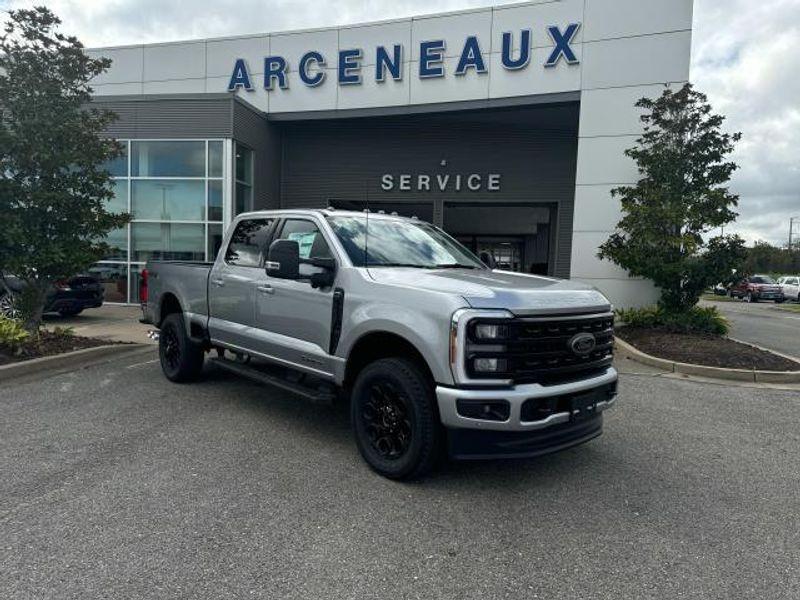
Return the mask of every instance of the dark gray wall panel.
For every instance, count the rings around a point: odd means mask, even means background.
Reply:
[[[446,118],[432,115],[308,122],[282,123],[283,149],[281,184],[281,206],[286,207],[322,207],[331,199],[356,200],[460,200],[502,202],[520,201],[557,204],[556,243],[553,254],[555,275],[569,277],[577,152],[577,104],[569,108],[575,119],[560,120],[557,129],[547,129],[538,124],[509,122],[508,114],[498,112],[495,118],[489,111]],[[379,184],[383,173],[438,174],[501,173],[502,191],[459,192],[419,191],[383,191]]]
[[[232,116],[234,100],[230,97],[178,97],[172,98],[140,96],[133,97],[98,97],[92,102],[92,106],[113,110],[120,117],[108,130],[109,135],[119,138],[228,138],[232,136],[233,124]]]
[[[254,168],[254,209],[279,208],[281,143],[280,132],[276,126],[268,122],[258,110],[241,101],[236,101],[233,107],[233,138],[255,151]]]

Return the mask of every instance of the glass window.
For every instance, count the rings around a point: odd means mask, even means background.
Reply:
[[[216,260],[217,255],[221,246],[223,236],[222,225],[218,224],[208,224],[207,241],[207,245],[208,253],[207,260],[212,262]]]
[[[162,220],[167,221],[174,220],[205,221],[205,190],[203,181],[187,180],[132,180],[131,185],[131,192],[132,196],[131,209],[134,219],[143,220]]]
[[[144,262],[150,259],[171,260],[205,261],[205,226],[201,224],[140,223],[132,223],[131,228],[131,238],[132,260]]]
[[[253,154],[251,150],[241,145],[237,144],[236,149],[235,176],[236,180],[244,183],[251,184],[253,180],[252,173]]]
[[[286,239],[299,242],[299,253],[301,259],[319,258],[330,258],[332,257],[329,247],[322,234],[315,223],[307,220],[295,219],[287,219],[284,224],[280,236],[276,239]]]
[[[105,260],[127,260],[128,250],[128,240],[127,225],[125,227],[110,231],[105,241],[109,245],[110,249],[109,253],[105,258]]]
[[[112,189],[114,193],[114,197],[108,200],[106,204],[106,210],[111,213],[123,213],[128,211],[128,179],[120,179],[112,181]]]
[[[127,149],[128,147],[126,142],[122,142],[123,151],[119,156],[105,163],[104,168],[110,172],[111,176],[118,177],[128,177],[128,166]]]
[[[225,261],[230,264],[238,266],[257,267],[261,265],[261,257],[273,219],[243,220],[237,225],[225,254]]]
[[[252,205],[252,190],[250,186],[237,182],[235,188],[235,214],[239,214],[250,210]]]
[[[208,144],[209,155],[208,156],[208,177],[223,177],[223,143],[220,141],[210,141]]]
[[[208,221],[222,221],[223,210],[222,207],[223,181],[218,181],[212,180],[208,182]]]
[[[116,264],[98,263],[89,268],[89,273],[100,281],[104,291],[104,301],[122,303],[127,302],[127,264]]]
[[[205,177],[205,142],[199,141],[155,141],[137,142],[133,141],[131,145],[131,166],[132,176],[143,177]]]

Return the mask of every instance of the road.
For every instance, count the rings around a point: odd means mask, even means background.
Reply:
[[[623,376],[618,406],[607,414],[605,435],[585,446],[535,460],[449,464],[428,479],[411,484],[394,483],[372,473],[357,456],[343,408],[314,407],[292,397],[214,371],[192,386],[167,384],[149,353],[0,389],[0,586],[3,598],[424,598],[680,598],[795,597],[800,586],[800,395],[795,391],[735,388],[645,376]]]
[[[714,305],[730,320],[732,327],[729,335],[734,338],[785,354],[795,357],[800,357],[800,313],[791,312],[779,309],[774,303],[747,303],[739,301],[729,302],[718,302],[702,301],[706,305]]]

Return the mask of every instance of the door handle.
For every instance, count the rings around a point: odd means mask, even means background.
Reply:
[[[258,285],[256,289],[261,293],[264,294],[274,294],[275,290],[271,285],[267,284],[261,284],[263,285]]]
[[[225,283],[224,279],[220,278],[216,278],[211,280],[211,283],[219,287],[224,287]]]

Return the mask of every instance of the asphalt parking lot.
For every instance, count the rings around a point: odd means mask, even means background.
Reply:
[[[618,406],[607,414],[605,435],[581,447],[536,460],[450,464],[425,481],[402,485],[373,475],[357,456],[343,408],[312,406],[287,395],[218,373],[209,373],[203,382],[184,387],[166,383],[152,354],[139,354],[82,370],[0,388],[0,588],[3,598],[551,598],[797,598],[800,580],[800,396],[797,392],[727,387],[647,376],[623,375]]]
[[[783,310],[773,303],[746,303],[742,301],[724,302],[703,301],[703,305],[715,305],[729,320],[731,324],[730,337],[795,357],[800,357],[800,313]]]

